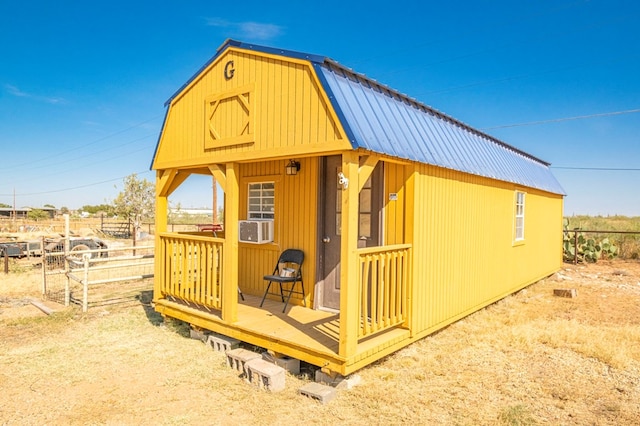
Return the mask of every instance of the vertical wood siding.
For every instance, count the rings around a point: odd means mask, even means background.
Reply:
[[[247,219],[247,192],[249,183],[263,181],[275,181],[275,203],[274,242],[270,244],[258,244],[239,243],[239,286],[246,293],[261,296],[266,286],[263,276],[272,272],[280,252],[288,248],[302,249],[306,255],[303,267],[303,276],[307,298],[307,306],[312,306],[314,284],[316,273],[316,251],[318,208],[317,190],[318,186],[318,158],[304,158],[299,160],[301,165],[300,170],[296,176],[287,176],[284,172],[288,160],[268,161],[241,165],[240,177],[240,219]],[[292,302],[301,303],[300,296],[293,295]]]
[[[483,178],[420,164],[415,184],[415,213],[413,306],[415,333],[439,328],[527,285],[557,270],[562,264],[561,243],[562,197]],[[526,191],[525,224],[525,241],[521,244],[513,244],[515,190]]]
[[[231,49],[207,69],[172,101],[155,158],[154,169],[178,166],[274,157],[278,155],[301,153],[322,149],[346,149],[350,146],[336,117],[308,63],[295,60],[279,60],[264,54],[249,54]],[[253,142],[205,150],[205,139],[208,122],[205,111],[205,99],[236,91],[248,87],[253,87],[247,98],[251,104]],[[213,124],[223,132],[243,127],[244,113],[234,97],[220,103]],[[224,79],[224,67],[230,61],[234,62],[235,76],[229,80]]]

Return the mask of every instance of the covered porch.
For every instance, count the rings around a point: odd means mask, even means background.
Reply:
[[[159,235],[159,253],[162,270],[156,276],[156,310],[162,314],[183,320],[192,324],[278,353],[296,358],[322,368],[326,371],[346,375],[406,345],[411,336],[408,325],[409,267],[411,248],[409,244],[358,249],[357,286],[350,286],[354,291],[342,291],[341,305],[351,306],[334,313],[291,304],[283,314],[281,300],[269,299],[260,307],[261,296],[244,294],[244,301],[238,293],[237,273],[224,274],[226,238],[218,238],[199,233],[164,233]]]

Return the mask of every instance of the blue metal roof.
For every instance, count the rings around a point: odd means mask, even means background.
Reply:
[[[564,195],[564,190],[552,174],[548,163],[492,137],[374,81],[345,68],[331,60],[325,59],[324,63],[314,65],[337,111],[354,147],[359,147],[375,152],[526,186]]]
[[[564,190],[553,175],[547,163],[419,102],[351,70],[326,57],[322,56],[244,43],[229,39],[219,47],[215,55],[179,90],[167,101],[166,105],[229,47],[234,47],[299,59],[310,60],[354,148],[360,147],[374,152],[433,165],[564,195]]]

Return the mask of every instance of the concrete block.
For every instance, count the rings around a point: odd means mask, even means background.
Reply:
[[[300,375],[300,360],[286,356],[281,357],[277,357],[267,352],[262,353],[262,358],[266,361],[270,362],[284,369],[291,374],[296,375]]]
[[[313,383],[313,382],[305,385],[297,391],[303,395],[317,400],[323,404],[325,404],[332,400],[336,397],[337,393],[336,389],[332,387],[318,383]]]
[[[192,339],[199,340],[203,342],[207,342],[208,331],[199,329],[192,329],[194,328],[190,329],[190,338]]]
[[[239,340],[222,335],[214,333],[208,335],[206,343],[209,346],[215,351],[224,352],[235,349],[239,348],[240,342]]]
[[[249,375],[247,368],[247,363],[252,360],[259,359],[261,360],[261,355],[257,353],[241,348],[229,350],[225,352],[227,359],[227,365],[232,368],[243,373],[248,377]]]
[[[348,390],[360,384],[361,382],[361,377],[356,374],[345,377],[338,374],[334,377],[331,376],[325,373],[320,370],[316,370],[315,377],[315,381],[318,383],[325,384],[333,387],[337,389],[343,389]]]
[[[259,358],[260,359],[254,359],[248,362],[247,365],[248,376],[249,382],[261,388],[274,392],[285,390],[285,370],[282,368],[272,363]]]
[[[577,297],[577,293],[576,289],[554,289],[553,291],[554,295],[560,297],[573,298]]]

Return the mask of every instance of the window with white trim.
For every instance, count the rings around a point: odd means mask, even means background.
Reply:
[[[274,182],[261,182],[257,183],[250,183],[248,186],[248,210],[247,219],[274,219],[275,193],[275,187]]]
[[[515,231],[514,235],[515,237],[515,241],[520,241],[524,240],[525,213],[525,193],[520,191],[516,191],[515,196]]]

